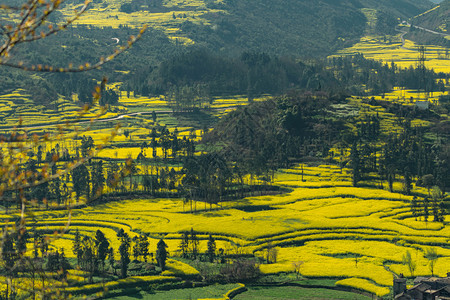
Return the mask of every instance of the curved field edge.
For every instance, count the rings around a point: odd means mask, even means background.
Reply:
[[[217,249],[222,248],[226,255],[255,255],[261,259],[260,268],[263,274],[294,273],[293,263],[301,261],[300,272],[302,276],[314,278],[340,278],[340,284],[381,296],[388,294],[395,273],[411,275],[406,266],[402,264],[402,257],[409,250],[418,265],[414,275],[431,275],[424,253],[430,248],[436,249],[439,256],[434,272],[439,275],[444,276],[450,263],[450,228],[447,223],[425,222],[421,219],[414,220],[409,210],[411,197],[378,189],[344,186],[322,187],[322,182],[330,178],[330,172],[326,172],[326,167],[308,167],[309,174],[322,174],[320,182],[311,177],[304,183],[300,181],[290,192],[278,195],[251,197],[226,203],[210,211],[199,204],[202,209],[191,214],[184,208],[182,199],[138,199],[119,201],[73,210],[69,230],[64,237],[53,242],[53,248],[64,248],[69,257],[74,257],[71,250],[74,231],[77,227],[82,235],[94,236],[97,229],[101,229],[115,248],[119,247],[116,233],[121,229],[133,236],[143,232],[149,236],[150,252],[155,252],[158,239],[164,237],[173,258],[180,255],[178,250],[183,233],[193,228],[198,234],[200,251],[204,253],[207,249],[207,240],[210,233],[217,239]],[[45,213],[36,212],[35,217],[42,225],[35,229],[47,232],[55,232],[64,227],[67,216],[63,212]],[[182,262],[171,259],[168,264],[169,270],[163,275],[172,276],[190,276],[198,274],[198,270]],[[269,264],[264,262],[269,247],[275,247],[278,253],[277,262]],[[300,171],[295,168],[287,171],[293,174],[294,178],[286,178],[286,169],[275,176],[284,182],[288,179],[294,181]],[[345,172],[341,175],[333,173],[337,182],[348,182]],[[335,181],[327,180],[331,186]]]

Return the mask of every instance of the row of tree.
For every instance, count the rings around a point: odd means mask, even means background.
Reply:
[[[94,275],[105,274],[105,262],[107,258],[112,272],[116,275],[114,250],[101,230],[97,230],[94,238],[87,236],[81,237],[78,228],[75,234],[72,249],[77,258],[78,264],[82,269],[88,272],[89,276],[89,282],[91,282]],[[120,277],[125,279],[128,275],[128,268],[131,261],[130,257],[133,256],[135,261],[138,261],[141,257],[146,263],[149,256],[153,257],[153,254],[149,252],[149,243],[148,238],[144,235],[135,236],[133,239],[121,228],[117,233],[117,237],[120,242],[118,252],[120,256],[119,267],[120,265]],[[157,243],[156,260],[158,265],[163,272],[165,265],[168,253],[166,243],[162,239]]]

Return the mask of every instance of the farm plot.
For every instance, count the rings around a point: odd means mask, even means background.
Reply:
[[[382,41],[380,37],[370,36],[366,36],[361,38],[360,42],[349,48],[339,51],[337,55],[352,55],[358,53],[363,54],[365,58],[379,60],[388,63],[394,62],[394,63],[403,68],[416,67],[418,56],[418,47],[420,46],[407,39],[403,48],[402,43],[399,36],[391,37],[393,41]],[[445,58],[446,49],[439,46],[426,46],[426,60],[425,64],[427,68],[432,69],[436,72],[450,72],[450,60],[446,59]]]
[[[276,263],[261,263],[260,268],[264,274],[289,273],[294,271],[293,263],[302,261],[300,272],[304,277],[340,278],[338,285],[348,286],[382,296],[388,294],[394,274],[410,275],[401,258],[408,251],[412,253],[417,265],[416,275],[431,275],[428,262],[424,255],[427,249],[434,248],[440,256],[433,273],[444,276],[450,264],[450,227],[441,223],[414,220],[409,210],[410,197],[378,189],[350,187],[348,176],[335,167],[325,166],[299,166],[295,168],[282,170],[276,174],[276,184],[288,184],[292,191],[283,195],[252,197],[237,201],[222,203],[222,208],[216,207],[211,212],[200,203],[196,205],[198,210],[192,214],[181,199],[141,199],[120,201],[74,210],[71,221],[70,233],[60,240],[54,241],[54,247],[65,248],[69,254],[74,231],[77,227],[82,234],[92,236],[97,228],[103,229],[113,246],[118,247],[115,232],[122,228],[131,234],[148,233],[151,253],[155,251],[157,240],[162,237],[166,240],[172,255],[176,255],[183,233],[193,228],[199,235],[201,253],[207,250],[207,236],[211,233],[218,241],[218,248],[224,249],[227,254],[253,253],[263,261],[268,248],[275,247],[279,253]],[[57,230],[63,224],[64,216],[37,215],[46,225],[46,230]],[[335,186],[323,185],[327,180]],[[298,179],[303,172],[303,181]]]

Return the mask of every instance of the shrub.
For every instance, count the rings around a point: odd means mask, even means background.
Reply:
[[[232,283],[233,282],[248,282],[252,281],[256,279],[261,275],[260,270],[255,260],[249,260],[239,259],[235,261],[222,267],[220,271],[221,276],[223,276],[226,282]]]

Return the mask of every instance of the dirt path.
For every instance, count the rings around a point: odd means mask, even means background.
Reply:
[[[418,26],[412,25],[409,23],[407,23],[406,26],[412,27],[417,29],[425,31],[432,34],[439,35],[445,37],[450,36],[450,34],[447,34],[438,32],[428,29]],[[394,30],[401,33],[401,37],[402,43],[401,49],[415,51],[415,49],[406,48],[405,45],[406,44],[405,35],[410,32],[405,30],[401,30],[397,28],[397,25]]]
[[[440,35],[446,37],[446,36],[450,36],[450,34],[446,34],[444,33],[438,32],[428,29],[418,26],[412,25],[408,23],[407,25],[414,28],[425,31],[432,34]]]
[[[400,37],[401,37],[402,44],[401,49],[407,50],[411,50],[413,49],[409,49],[405,47],[406,42],[405,37],[405,36],[408,32],[409,31],[405,31],[397,29],[397,28],[396,26],[395,31],[402,33]]]

